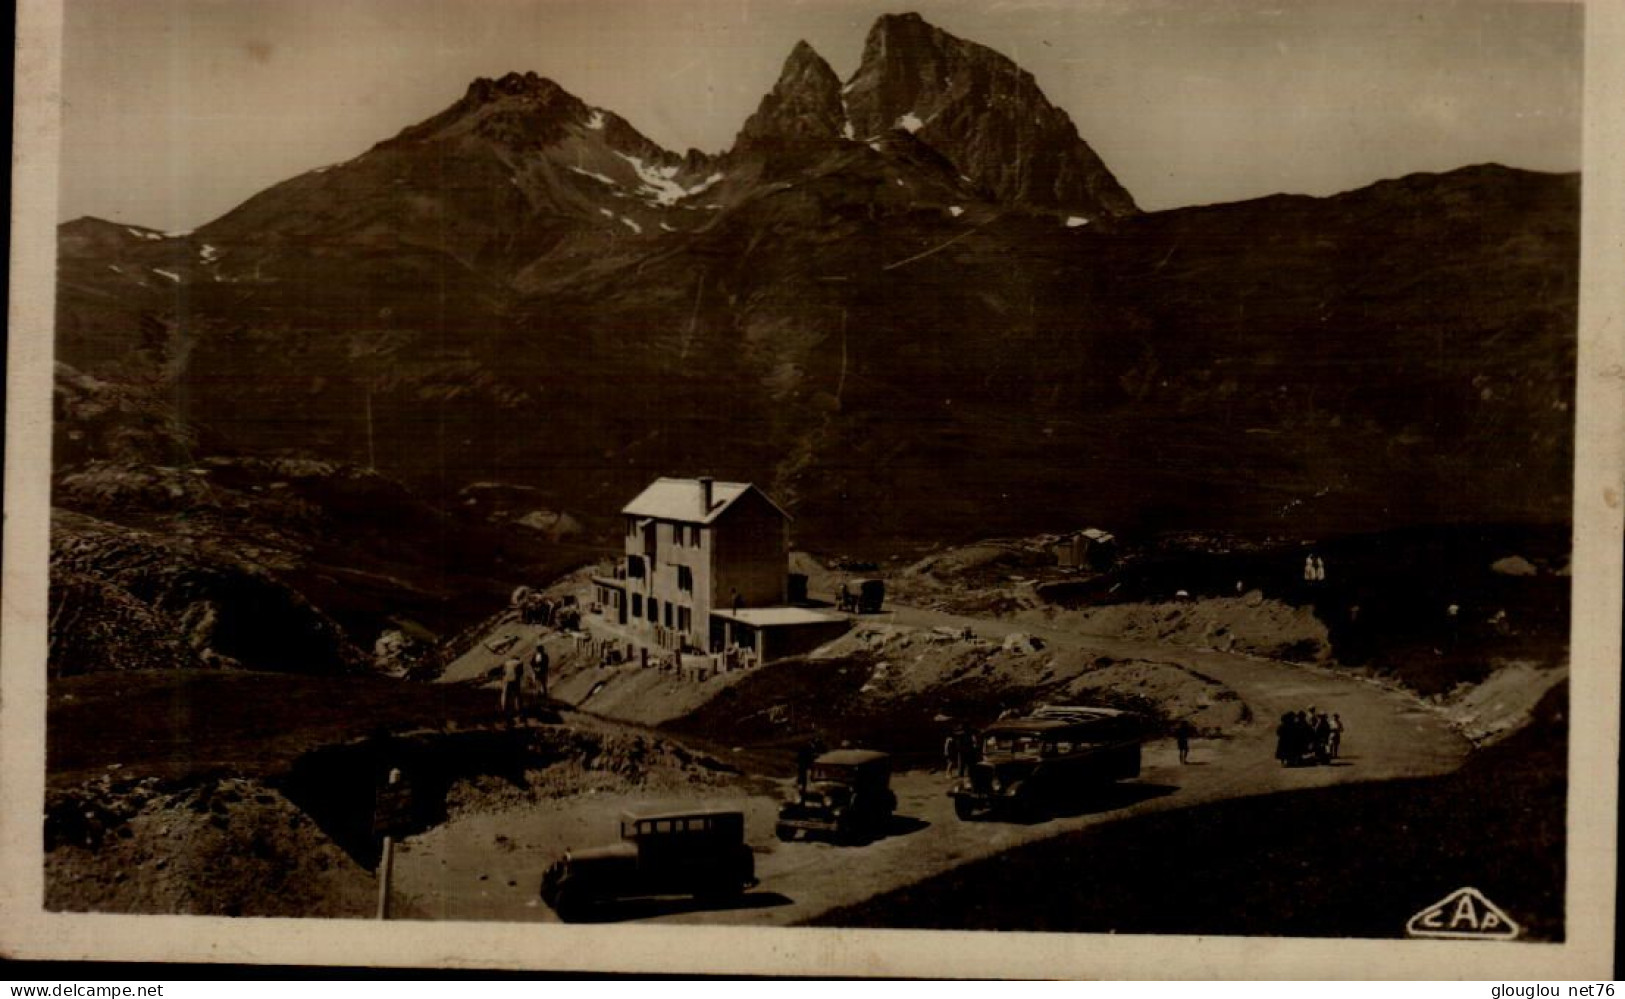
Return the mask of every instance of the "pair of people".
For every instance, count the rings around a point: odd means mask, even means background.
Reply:
[[[501,716],[510,722],[524,717],[524,692],[527,664],[517,656],[509,656],[502,665],[499,698],[499,708]],[[549,695],[550,658],[542,641],[539,639],[529,661],[528,669],[538,684],[541,698],[545,700]]]
[[[977,734],[967,725],[962,725],[947,736],[944,743],[945,769],[948,774],[964,777],[968,774],[971,766],[980,759],[980,750]]]

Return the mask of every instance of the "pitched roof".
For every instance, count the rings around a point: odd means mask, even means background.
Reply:
[[[712,488],[712,506],[708,512],[701,509],[699,480],[662,477],[654,481],[621,510],[624,515],[690,523],[710,524],[745,493],[753,490],[786,520],[792,519],[762,491],[749,483],[714,481]]]

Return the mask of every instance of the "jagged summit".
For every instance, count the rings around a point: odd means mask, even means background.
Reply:
[[[798,42],[786,60],[779,79],[772,90],[761,101],[757,110],[745,123],[734,147],[740,152],[761,151],[770,153],[840,138],[846,130],[846,117],[842,105],[839,79],[829,65],[805,40]]]
[[[955,37],[912,13],[881,15],[869,31],[861,64],[843,90],[846,114],[859,138],[898,128],[907,130],[951,160],[966,175],[992,192],[999,201],[1046,209],[1072,211],[1089,218],[1136,214],[1137,206],[1093,150],[1080,137],[1069,116],[1049,102],[1029,72],[990,48]]]
[[[467,100],[483,102],[507,96],[530,96],[546,101],[558,96],[571,97],[561,86],[551,79],[540,76],[533,71],[523,73],[510,72],[497,79],[478,77],[471,82],[465,96]]]

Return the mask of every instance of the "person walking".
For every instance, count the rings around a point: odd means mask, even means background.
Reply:
[[[950,731],[944,742],[943,748],[945,764],[945,773],[950,776],[955,776],[959,769],[960,743],[960,737],[958,731]]]
[[[1339,714],[1333,713],[1329,728],[1329,734],[1328,741],[1330,758],[1337,759],[1340,753],[1340,748],[1344,726]]]
[[[1189,763],[1190,738],[1196,733],[1189,721],[1181,719],[1175,730],[1175,737],[1179,758],[1179,762],[1183,765]]]
[[[1291,713],[1282,713],[1276,732],[1277,738],[1275,756],[1283,766],[1287,766],[1291,756],[1292,724],[1293,717]]]

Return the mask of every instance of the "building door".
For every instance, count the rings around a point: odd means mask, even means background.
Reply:
[[[627,625],[628,619],[627,594],[623,592],[617,595],[618,624]]]

